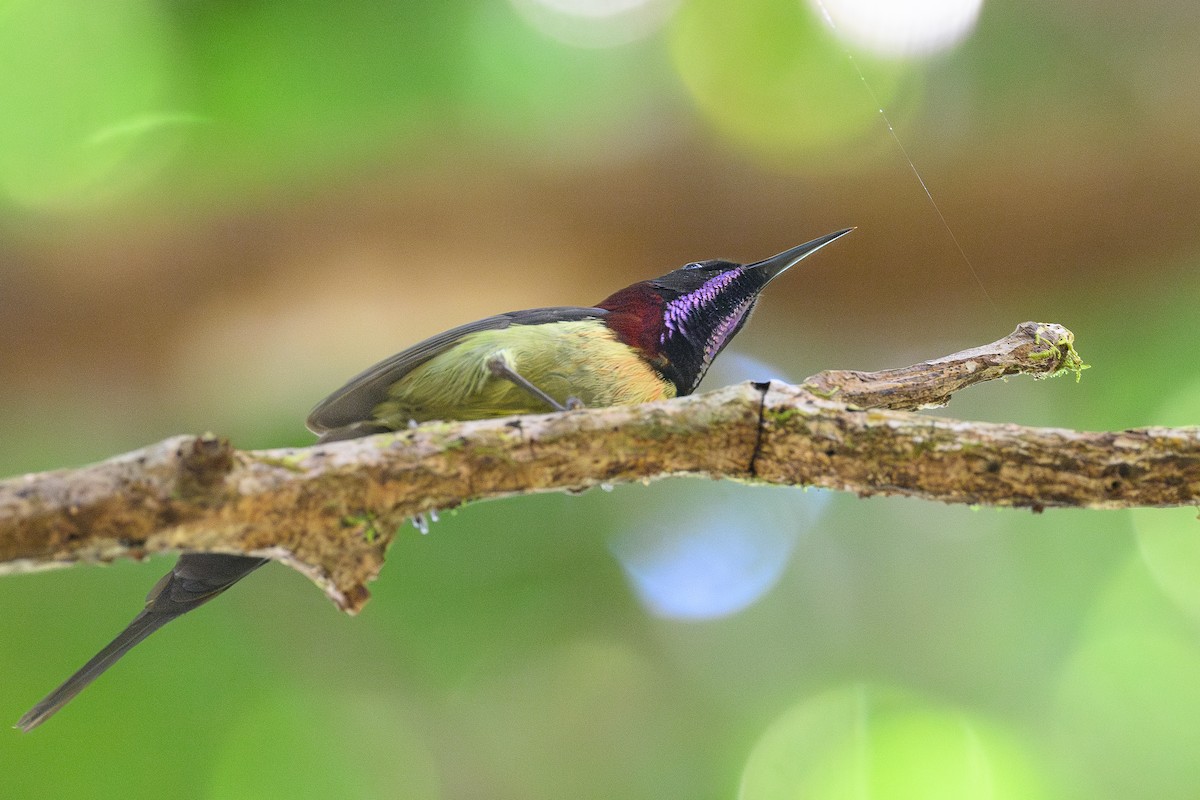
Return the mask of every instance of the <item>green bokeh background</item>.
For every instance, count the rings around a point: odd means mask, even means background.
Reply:
[[[891,61],[846,48],[801,0],[690,0],[652,5],[633,29],[499,2],[205,2],[0,0],[0,476],[85,463],[183,432],[219,431],[244,447],[304,445],[307,408],[361,367],[442,328],[508,309],[594,302],[620,286],[702,257],[754,260],[847,224],[860,229],[776,284],[709,383],[775,376],[796,380],[820,369],[893,367],[992,340],[1027,318],[1067,324],[1091,367],[1081,382],[1016,380],[966,391],[944,413],[955,417],[1090,429],[1200,424],[1200,371],[1194,322],[1200,294],[1200,92],[1200,16],[1191,0],[1153,4],[990,2],[966,40],[935,56]],[[1200,529],[1196,510],[1023,513],[677,481],[573,497],[553,495],[475,505],[398,538],[362,615],[344,618],[303,577],[276,565],[148,641],[41,730],[0,735],[0,797],[707,798],[1192,798],[1200,794]],[[124,626],[169,559],[0,578],[0,720],[16,718]],[[615,556],[632,535],[645,545],[677,534],[670,522],[708,501],[725,529],[770,525],[788,539],[769,591],[742,609],[707,621],[666,617],[647,607]],[[971,263],[966,263],[879,115],[875,93]]]

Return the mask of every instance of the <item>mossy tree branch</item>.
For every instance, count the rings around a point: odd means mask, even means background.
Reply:
[[[1060,325],[1023,323],[1010,336],[988,345],[894,371],[820,373],[799,386],[752,382],[663,403],[481,421],[430,423],[401,432],[302,448],[239,452],[217,436],[180,436],[92,466],[28,475],[0,482],[0,573],[175,550],[249,552],[272,556],[311,576],[345,611],[358,611],[397,528],[415,515],[489,498],[682,475],[826,488],[993,506],[1111,508],[1200,504],[1200,429],[1148,428],[1110,434],[929,418],[910,410],[944,404],[953,392],[972,384],[1014,374],[1045,376],[1082,369],[1070,332]]]

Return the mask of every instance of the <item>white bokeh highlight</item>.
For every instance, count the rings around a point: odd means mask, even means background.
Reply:
[[[669,18],[679,4],[679,0],[510,0],[513,7],[529,25],[551,38],[570,45],[593,48],[618,46],[644,38],[659,29]]]
[[[854,46],[881,57],[908,57],[929,55],[947,50],[964,40],[975,27],[983,4],[983,0],[808,0],[809,4],[826,22],[839,38]]]

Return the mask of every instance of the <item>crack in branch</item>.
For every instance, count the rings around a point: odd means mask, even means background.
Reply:
[[[764,382],[751,382],[751,386],[760,393],[760,398],[758,410],[758,418],[755,441],[749,462],[746,469],[747,474],[752,478],[757,478],[757,460],[761,451],[765,434],[765,418],[767,394],[771,385],[770,381]]]

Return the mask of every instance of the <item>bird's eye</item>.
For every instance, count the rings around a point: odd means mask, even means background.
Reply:
[[[704,264],[699,262],[691,262],[682,267],[682,269],[687,270],[701,269],[704,268]]]

